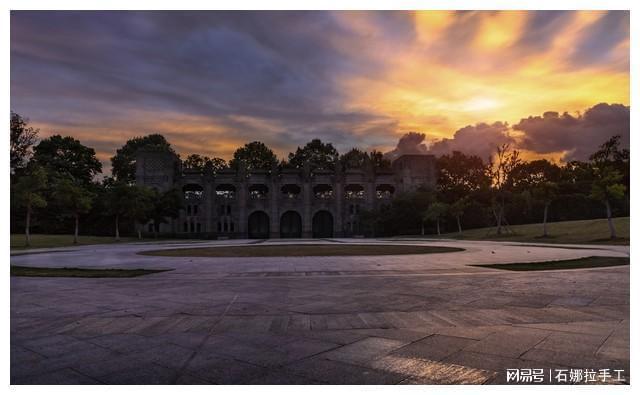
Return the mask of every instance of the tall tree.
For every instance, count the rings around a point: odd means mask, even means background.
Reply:
[[[447,201],[452,202],[468,195],[480,189],[491,185],[491,180],[490,176],[487,172],[487,167],[480,157],[473,155],[466,155],[458,151],[454,151],[449,155],[444,155],[438,158],[437,162],[438,174],[438,183],[440,191],[445,197]]]
[[[353,148],[346,153],[340,156],[340,163],[344,169],[358,169],[363,168],[366,162],[370,159],[367,152],[361,150],[357,148]]]
[[[149,221],[154,210],[154,198],[155,194],[152,188],[141,186],[135,186],[131,198],[127,207],[126,214],[129,218],[135,221],[137,230],[138,238],[142,240],[142,230],[141,225]]]
[[[132,138],[125,143],[121,148],[116,151],[116,155],[111,158],[112,174],[117,181],[127,183],[135,183],[136,158],[136,154],[139,149],[158,150],[156,151],[176,153],[175,152],[165,137],[159,134],[152,134],[145,136]]]
[[[496,232],[499,236],[502,234],[506,202],[511,192],[512,185],[510,181],[513,179],[513,172],[521,162],[519,155],[519,151],[515,150],[511,150],[507,143],[497,147],[495,159],[491,158],[488,168],[488,173],[492,182],[492,189],[494,193],[493,202],[495,206],[494,213],[497,225]]]
[[[77,181],[86,185],[90,184],[95,176],[101,172],[102,168],[100,161],[96,157],[95,149],[84,146],[77,140],[69,136],[65,137],[58,135],[54,135],[41,141],[34,149],[33,161],[44,168],[53,178],[64,177],[70,177]]]
[[[236,150],[233,155],[233,159],[229,162],[229,166],[234,169],[238,169],[243,165],[247,171],[258,170],[269,170],[278,165],[278,161],[274,152],[263,143],[258,141],[254,141],[244,145],[244,146]]]
[[[434,201],[429,207],[423,214],[423,221],[436,221],[437,234],[439,235],[441,234],[440,229],[440,220],[447,212],[449,207],[446,203],[442,202]]]
[[[195,170],[209,174],[216,174],[219,172],[228,168],[227,162],[223,159],[216,157],[210,158],[206,156],[202,156],[198,154],[190,154],[183,162],[183,167],[189,169]]]
[[[373,164],[374,168],[387,170],[391,168],[391,161],[386,158],[382,152],[376,150],[372,150],[369,154],[369,156]]]
[[[330,170],[334,169],[334,166],[339,157],[338,153],[331,143],[324,143],[319,139],[314,139],[301,148],[299,146],[294,153],[289,153],[289,161],[290,165],[296,168],[302,168],[307,162],[310,166],[311,170],[321,169]]]
[[[29,120],[16,113],[11,110],[10,129],[10,165],[11,173],[14,173],[16,169],[24,167],[31,153],[32,147],[36,142],[39,130],[28,126]]]
[[[468,197],[462,197],[449,205],[449,213],[455,217],[458,229],[458,234],[462,234],[461,218],[464,214],[465,211],[469,205]]]
[[[153,190],[147,187],[133,185],[117,182],[107,186],[106,199],[108,213],[114,217],[115,225],[115,236],[116,240],[120,241],[120,234],[119,227],[120,219],[125,218],[137,221],[144,222],[148,221],[149,213],[153,206]],[[138,237],[141,238],[140,230],[138,228]]]
[[[79,222],[80,215],[88,212],[91,208],[95,195],[83,184],[70,178],[58,178],[54,189],[53,196],[66,211],[70,215],[74,218],[75,223],[73,244],[78,244]]]
[[[34,164],[29,164],[24,170],[15,184],[11,186],[12,200],[13,205],[26,209],[25,232],[25,244],[27,247],[31,246],[31,241],[30,230],[32,214],[34,209],[46,207],[47,203],[44,192],[47,185],[47,176],[43,168]]]
[[[485,191],[489,190],[491,183],[491,179],[487,171],[487,166],[480,157],[473,155],[467,155],[458,151],[454,151],[450,154],[444,155],[437,159],[438,179],[438,188],[440,199],[444,202],[450,205],[450,214],[456,218],[459,234],[462,230],[461,219],[470,203],[472,195],[476,203],[480,204],[480,196]]]
[[[523,162],[516,166],[510,175],[510,185],[512,185],[515,191],[532,196],[536,200],[542,202],[543,206],[543,237],[548,237],[547,222],[549,208],[554,200],[558,197],[559,190],[559,186],[562,176],[562,169],[558,166],[544,159],[527,162]]]
[[[605,205],[606,213],[611,239],[617,238],[615,227],[613,223],[611,205],[613,201],[624,197],[626,186],[622,183],[624,178],[623,174],[618,168],[620,164],[628,161],[629,157],[628,150],[620,149],[620,136],[614,136],[603,144],[598,151],[591,155],[590,160],[594,177],[590,196],[595,199],[601,202]]]
[[[160,224],[168,222],[168,218],[174,219],[178,217],[181,209],[183,208],[183,202],[182,195],[178,189],[174,188],[161,193],[154,190],[153,205],[149,214],[149,218],[153,221],[154,229],[154,237],[157,237],[160,229]]]

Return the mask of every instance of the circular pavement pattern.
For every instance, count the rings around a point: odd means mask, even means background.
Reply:
[[[508,368],[538,368],[621,369],[624,381],[629,379],[629,266],[536,272],[514,272],[469,266],[473,264],[532,262],[599,256],[629,257],[629,246],[522,245],[517,243],[411,239],[379,240],[334,239],[289,241],[269,240],[257,244],[249,240],[161,242],[87,246],[50,251],[42,250],[11,256],[11,265],[51,267],[174,269],[167,272],[132,278],[11,278],[11,384],[329,384],[504,384]],[[289,248],[311,244],[325,248],[384,248],[388,245],[416,248],[448,247],[463,251],[423,254],[348,256],[186,257],[140,255],[151,251],[190,248],[252,247]]]

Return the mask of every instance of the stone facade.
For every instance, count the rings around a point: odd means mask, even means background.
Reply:
[[[361,210],[369,210],[388,203],[395,194],[416,189],[419,185],[434,188],[436,181],[435,157],[429,155],[405,155],[396,159],[389,170],[376,170],[369,164],[362,169],[340,170],[340,166],[335,166],[339,171],[312,171],[308,168],[298,169],[275,169],[248,172],[244,169],[223,171],[217,174],[205,174],[182,168],[178,157],[170,153],[142,151],[137,154],[136,167],[136,182],[163,191],[176,187],[184,193],[184,208],[178,218],[160,226],[160,232],[195,237],[261,238],[328,237],[356,236],[363,233],[358,218]],[[151,231],[151,224],[145,224],[145,230]]]

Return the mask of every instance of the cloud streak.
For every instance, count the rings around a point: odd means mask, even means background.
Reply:
[[[522,118],[552,110],[572,113],[585,110],[601,102],[629,104],[629,13],[623,11],[601,12],[530,11],[404,12],[218,12],[15,11],[11,13],[11,109],[29,117],[45,136],[55,133],[69,134],[96,148],[103,162],[128,138],[154,132],[164,133],[183,155],[195,152],[228,158],[236,146],[255,139],[266,141],[280,156],[318,136],[345,151],[354,146],[391,150],[406,131],[417,131],[433,138],[435,151],[471,145],[480,153],[487,153],[473,142],[503,140],[493,119],[517,125]],[[549,154],[550,147],[535,141],[545,128],[523,124],[519,132],[533,136],[522,145],[541,155]],[[566,157],[579,157],[586,148],[579,140],[559,143]],[[598,131],[586,128],[594,140]]]

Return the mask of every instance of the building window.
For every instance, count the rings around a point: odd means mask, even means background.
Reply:
[[[325,184],[319,184],[315,186],[314,185],[313,192],[316,198],[321,199],[329,199],[333,197],[333,189],[331,185]]]
[[[222,231],[222,226],[221,222],[218,222],[217,225],[217,231],[220,232]]]
[[[201,224],[199,223],[197,223],[196,228],[197,233],[200,233],[201,231]]]
[[[236,187],[230,184],[221,184],[216,187],[216,195],[220,198],[232,199],[235,197]]]
[[[234,232],[234,223],[232,222],[230,222],[230,232]]]
[[[300,195],[301,191],[301,187],[295,184],[287,184],[283,186],[282,185],[281,191],[284,197],[290,199],[294,199],[296,198]]]
[[[153,231],[154,233],[154,224],[150,223],[149,225],[148,223],[148,232],[152,233]]]
[[[360,199],[364,198],[364,189],[362,185],[356,184],[350,184],[345,187],[345,197],[348,199]]]
[[[184,232],[188,232],[188,223],[186,222],[184,222],[183,230]]]
[[[254,184],[249,187],[249,195],[251,199],[265,199],[267,196],[268,192],[268,188],[266,185],[262,184]]]
[[[386,184],[381,184],[376,187],[376,195],[377,199],[388,199],[392,198],[395,191],[395,189],[392,185]]]
[[[187,209],[186,212],[187,210],[187,215],[191,215],[191,205],[187,205]]]
[[[201,185],[195,184],[188,184],[183,187],[184,200],[201,200],[203,197],[203,188]]]
[[[226,212],[228,215],[231,214],[231,207],[232,206],[228,205],[226,207]]]
[[[193,208],[193,215],[197,215],[198,213],[198,205],[194,205]]]

